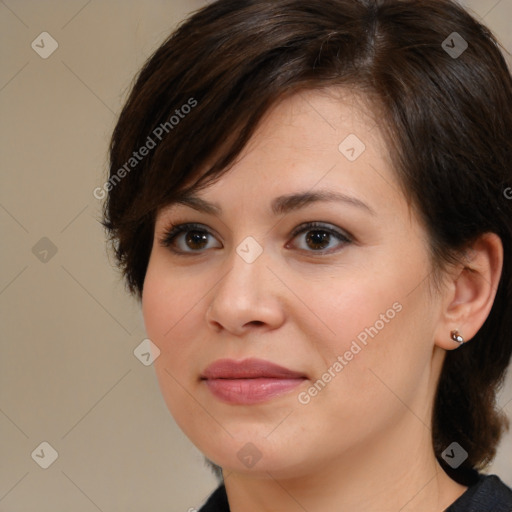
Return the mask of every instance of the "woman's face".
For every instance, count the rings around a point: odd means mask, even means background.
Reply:
[[[384,454],[427,438],[431,404],[440,365],[434,349],[435,330],[440,316],[440,299],[429,293],[430,263],[426,233],[401,192],[376,120],[352,94],[337,98],[318,91],[298,94],[280,103],[267,117],[234,167],[218,181],[195,195],[195,199],[171,205],[158,215],[153,246],[143,292],[143,311],[148,335],[161,352],[154,364],[165,401],[180,428],[209,459],[228,470],[288,477],[358,459],[368,452]],[[169,226],[192,223],[180,233],[168,235]]]

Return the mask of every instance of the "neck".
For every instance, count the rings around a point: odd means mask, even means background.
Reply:
[[[346,512],[374,511],[383,512],[441,512],[457,499],[466,489],[449,478],[436,461],[432,447],[430,430],[409,412],[404,417],[402,428],[395,428],[373,443],[366,442],[342,454],[329,464],[311,468],[303,468],[293,472],[287,472],[272,468],[251,474],[234,472],[224,474],[227,493],[231,512],[268,512],[278,510],[282,512],[299,512],[319,510],[342,510]]]

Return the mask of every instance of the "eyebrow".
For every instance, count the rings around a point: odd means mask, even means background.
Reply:
[[[274,199],[271,204],[271,210],[274,215],[281,215],[301,209],[314,203],[323,202],[339,202],[344,203],[350,206],[356,207],[369,213],[375,216],[375,211],[365,203],[359,199],[342,193],[335,192],[328,190],[321,190],[313,192],[309,191],[296,193],[280,196]],[[177,197],[171,204],[182,204],[198,211],[214,215],[220,215],[223,209],[218,205],[204,200],[190,193]]]

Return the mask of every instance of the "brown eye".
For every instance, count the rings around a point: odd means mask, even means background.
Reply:
[[[212,247],[208,247],[209,242],[216,240],[212,233],[200,225],[196,224],[180,224],[182,225],[171,226],[166,232],[161,242],[162,246],[169,248],[174,252],[180,254],[202,253],[204,249],[223,247],[219,244]]]
[[[189,231],[185,233],[185,243],[188,248],[195,250],[202,249],[207,245],[208,241],[208,235],[206,232],[196,231]]]
[[[326,252],[335,252],[353,241],[349,236],[338,230],[319,223],[313,222],[299,227],[293,234],[293,239],[297,239],[303,243],[295,244],[300,250],[322,254]]]
[[[332,235],[325,231],[316,230],[312,230],[308,232],[307,231],[306,242],[311,249],[320,250],[325,249],[329,245],[330,239]]]

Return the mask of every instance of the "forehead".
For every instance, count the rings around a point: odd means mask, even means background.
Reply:
[[[339,145],[348,134],[356,135],[366,147],[371,146],[387,151],[377,125],[384,122],[377,104],[373,104],[370,98],[357,91],[332,87],[323,89],[300,91],[277,102],[266,113],[242,154],[244,156],[259,147],[267,145],[275,150],[277,146],[284,146],[298,150],[303,149],[325,151],[333,148],[339,150]]]
[[[254,196],[257,190],[265,195],[271,184],[280,185],[282,195],[292,188],[313,190],[317,185],[322,188],[342,185],[348,189],[365,174],[370,174],[368,185],[382,186],[383,182],[392,188],[398,188],[387,148],[380,130],[383,121],[368,98],[357,92],[336,88],[302,91],[277,102],[265,115],[246,146],[239,155],[231,168],[204,188],[191,187],[196,196],[222,195],[223,190],[228,194],[233,192],[228,185],[232,184],[240,194],[250,186]],[[205,171],[198,173],[197,184]],[[230,138],[237,134],[226,134]]]

